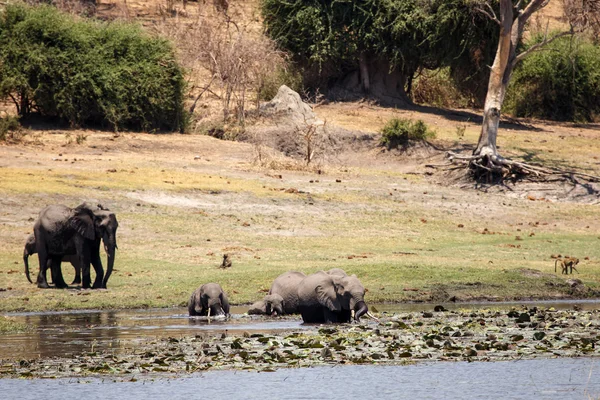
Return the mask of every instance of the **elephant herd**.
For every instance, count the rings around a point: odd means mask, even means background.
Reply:
[[[39,271],[36,282],[39,288],[48,288],[47,270],[50,269],[53,284],[58,288],[68,288],[62,274],[61,265],[63,261],[70,262],[75,270],[75,278],[72,284],[81,284],[81,288],[106,288],[108,280],[112,273],[115,261],[117,221],[115,214],[101,205],[94,206],[84,203],[72,209],[62,205],[50,205],[42,210],[34,224],[34,233],[28,237],[24,249],[23,256],[26,277],[31,282],[28,258],[37,252],[39,261]],[[360,319],[365,314],[370,316],[367,305],[364,300],[365,289],[356,275],[348,275],[341,269],[335,268],[328,271],[321,271],[308,275],[295,271],[285,272],[276,278],[264,299],[252,305],[247,313],[270,315],[301,314],[303,321],[307,323],[342,323]],[[228,316],[230,308],[227,297],[220,285],[216,283],[207,283],[195,290],[188,303],[189,316]],[[101,241],[107,254],[107,269],[105,274],[103,269],[99,250]],[[90,264],[95,270],[95,280],[91,283]]]
[[[253,304],[247,314],[285,315],[290,314],[301,314],[304,323],[345,323],[353,320],[357,321],[365,314],[370,316],[367,305],[364,300],[365,289],[356,275],[349,276],[341,269],[335,268],[328,271],[320,271],[307,276],[301,272],[293,271],[285,272],[275,279],[267,295],[261,300]],[[189,316],[229,315],[229,306],[226,295],[220,285],[216,283],[209,283],[203,285],[194,291],[188,303]]]
[[[64,288],[68,287],[62,275],[61,261],[69,261],[75,269],[75,278],[72,284],[81,284],[82,288],[106,288],[108,280],[112,273],[115,260],[115,252],[117,248],[116,235],[118,224],[115,214],[101,205],[94,206],[84,203],[75,208],[71,208],[61,205],[50,205],[42,210],[34,224],[34,233],[28,237],[25,246],[23,256],[26,277],[31,282],[28,259],[30,255],[37,253],[39,261],[39,272],[37,278],[37,285],[41,288],[48,288],[47,269],[51,270],[52,281],[57,288]],[[101,240],[107,255],[107,269],[105,274],[103,269],[99,251]],[[91,282],[90,263],[93,267],[96,274],[93,286]]]

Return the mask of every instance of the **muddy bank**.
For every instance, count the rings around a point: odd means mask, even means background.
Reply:
[[[531,307],[519,307],[504,311],[492,310],[417,312],[388,314],[380,313],[380,323],[366,320],[359,324],[316,326],[283,332],[255,333],[224,330],[205,334],[147,339],[125,345],[118,350],[97,351],[91,346],[90,351],[68,357],[0,360],[0,377],[54,378],[88,376],[109,376],[125,380],[150,377],[156,374],[180,375],[198,371],[232,369],[270,371],[280,368],[328,365],[350,365],[359,364],[394,365],[428,361],[490,361],[566,357],[595,357],[600,355],[598,346],[600,322],[600,312],[596,310],[581,311]]]

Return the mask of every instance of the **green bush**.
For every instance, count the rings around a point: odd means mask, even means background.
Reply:
[[[14,138],[14,133],[20,131],[21,127],[19,121],[17,117],[7,115],[3,118],[0,118],[0,142],[6,141],[9,139]]]
[[[522,117],[531,117],[562,121],[572,121],[585,122],[594,121],[600,114],[600,47],[589,42],[565,37],[557,40],[546,46],[543,50],[532,53],[517,67],[514,73],[505,104],[505,110],[515,116]],[[542,39],[538,37],[526,45],[532,45]]]
[[[75,18],[49,6],[28,6],[21,4],[7,5],[0,15],[0,99],[10,98],[15,102],[19,114],[25,117],[34,112],[50,117],[56,117],[76,126],[89,125],[109,127],[114,129],[157,130],[182,131],[186,126],[187,118],[183,105],[185,83],[182,70],[176,61],[173,48],[168,41],[146,35],[140,27],[131,24],[94,22]]]
[[[411,141],[423,141],[429,139],[435,138],[436,132],[432,130],[421,120],[414,121],[409,119],[402,119],[394,118],[388,121],[381,131],[382,135],[380,142],[380,144],[388,149],[396,148],[400,146],[407,147]]]

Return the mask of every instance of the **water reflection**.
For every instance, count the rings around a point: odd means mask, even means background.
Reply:
[[[48,393],[60,393],[61,399],[90,399],[121,398],[125,393],[127,398],[199,398],[210,398],[234,400],[274,399],[376,398],[381,400],[414,399],[589,399],[600,397],[600,363],[597,359],[583,358],[576,359],[560,358],[487,363],[481,362],[468,363],[464,362],[425,363],[405,366],[355,366],[282,369],[268,373],[261,373],[241,371],[213,371],[177,379],[137,376],[138,382],[113,382],[109,379],[92,379],[88,378],[49,380],[2,379],[0,385],[3,396],[25,400],[47,397]]]
[[[258,332],[269,332],[306,329],[298,318],[270,319],[241,315],[246,311],[246,307],[232,308],[233,315],[231,319],[226,320],[214,318],[198,317],[190,318],[183,308],[179,309],[124,310],[116,311],[86,311],[9,314],[12,318],[33,328],[31,332],[11,335],[0,335],[0,359],[25,359],[43,357],[68,356],[94,351],[111,350],[117,353],[123,348],[135,346],[137,342],[150,338],[191,336],[198,335],[220,335],[238,331],[253,333]]]
[[[268,333],[304,329],[315,329],[315,327],[303,325],[299,316],[273,319],[256,316],[242,315],[247,311],[247,307],[231,307],[232,318],[228,320],[202,317],[189,318],[185,308],[106,311],[82,311],[35,313],[18,313],[8,314],[17,321],[33,327],[32,331],[24,334],[8,335],[0,335],[0,358],[9,359],[23,359],[43,357],[67,356],[96,351],[107,350],[118,352],[125,346],[135,346],[137,342],[150,338],[191,336],[196,335],[221,335],[230,332]],[[578,300],[576,301],[548,301],[501,303],[460,303],[442,304],[448,310],[486,308],[507,309],[523,305],[563,309],[577,307],[582,310],[597,309],[600,305],[598,300]],[[371,307],[386,313],[432,311],[437,304],[376,304]]]

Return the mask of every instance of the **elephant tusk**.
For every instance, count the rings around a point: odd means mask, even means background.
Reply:
[[[381,324],[381,321],[369,312],[367,312],[366,315],[376,321],[380,324]]]
[[[207,318],[210,319],[211,309],[209,306],[207,314]]]
[[[355,316],[355,311],[353,310],[351,310],[351,320],[354,320]]]

